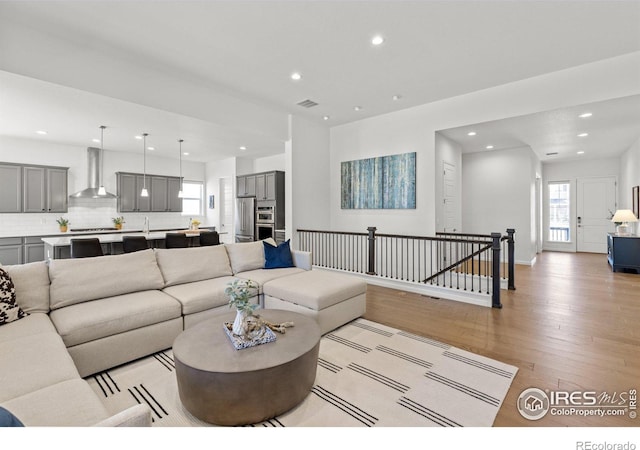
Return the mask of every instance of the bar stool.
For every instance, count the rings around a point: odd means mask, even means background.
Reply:
[[[216,231],[201,231],[200,233],[199,240],[200,246],[211,246],[220,244],[219,233]]]
[[[172,248],[185,248],[189,246],[188,238],[185,233],[166,233],[165,238],[165,248],[169,249]]]
[[[70,240],[71,246],[71,258],[80,258],[89,257],[104,256],[103,252],[102,247],[98,238],[74,238]]]
[[[149,249],[147,239],[143,236],[123,236],[122,241],[123,246],[123,250],[125,253],[129,253]]]

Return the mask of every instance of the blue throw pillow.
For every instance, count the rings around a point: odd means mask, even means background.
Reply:
[[[264,268],[267,269],[281,268],[294,267],[293,261],[290,248],[290,241],[287,240],[276,247],[268,243],[263,241],[265,258],[265,264]]]
[[[10,412],[4,408],[0,407],[0,427],[24,427],[23,423],[15,416]]]

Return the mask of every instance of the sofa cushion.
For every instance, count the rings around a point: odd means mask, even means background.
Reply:
[[[12,322],[0,327],[0,342],[5,342],[11,340],[19,339],[23,337],[41,333],[56,333],[56,330],[47,314],[43,313],[33,313],[18,321]]]
[[[16,301],[16,292],[14,284],[10,275],[2,268],[0,268],[0,326],[24,318],[26,314],[18,305]]]
[[[158,265],[164,278],[165,286],[170,286],[185,283],[232,275],[231,267],[227,253],[223,246],[208,246],[204,247],[183,248],[165,249],[155,249]]]
[[[326,308],[366,292],[366,282],[353,276],[346,275],[320,270],[312,270],[266,282],[263,288],[264,294],[318,311]]]
[[[294,267],[293,261],[290,248],[289,240],[288,240],[278,245],[274,246],[267,242],[263,242],[265,258],[265,263],[264,268],[266,269],[287,268]]]
[[[178,300],[182,306],[182,314],[187,315],[228,304],[228,299],[225,295],[224,291],[228,284],[237,278],[226,276],[207,280],[167,287],[162,291]]]
[[[131,253],[116,255],[87,258],[71,259],[54,259],[50,261],[51,295],[51,306],[52,310],[79,303],[102,298],[155,289],[162,289],[164,285],[164,280],[157,263],[154,251],[150,249]]]
[[[0,403],[5,401],[62,381],[79,378],[79,374],[59,335],[53,332],[49,333],[41,333],[10,340],[0,343]]]
[[[14,283],[16,291],[16,299],[19,306],[27,313],[39,312],[48,313],[50,308],[49,305],[49,291],[50,287],[49,270],[45,261],[41,261],[30,263],[17,265],[3,266],[9,273]]]
[[[254,242],[240,243],[224,244],[229,256],[233,273],[234,274],[246,271],[260,269],[264,268],[265,261],[263,241],[256,241]],[[265,241],[270,243],[275,246],[277,245],[273,239],[270,238]]]
[[[11,411],[28,427],[72,426],[77,427],[94,425],[111,416],[102,403],[85,380],[78,378],[61,382],[26,394],[3,403],[4,407]]]
[[[267,269],[260,269],[242,272],[235,275],[239,278],[246,279],[255,281],[259,287],[259,293],[263,294],[263,285],[269,281],[303,272],[305,270],[295,267],[291,267],[287,268]]]
[[[67,347],[69,347],[102,338],[176,318],[181,317],[181,308],[179,303],[173,298],[157,290],[147,291],[121,295],[77,304],[52,311],[50,317]]]

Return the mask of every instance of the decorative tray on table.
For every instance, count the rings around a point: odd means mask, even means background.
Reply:
[[[275,333],[268,327],[264,327],[264,332],[258,337],[254,339],[246,339],[240,336],[233,334],[232,329],[233,323],[223,322],[223,328],[225,332],[229,338],[235,349],[238,350],[247,348],[275,341],[276,337]]]

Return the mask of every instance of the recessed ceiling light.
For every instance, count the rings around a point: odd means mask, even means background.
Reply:
[[[355,106],[354,109],[356,111],[361,111],[362,109],[362,107],[360,106]]]
[[[155,147],[153,147],[150,146],[146,148],[151,151],[155,150]]]
[[[488,145],[484,148],[488,149],[492,149],[495,147],[492,145]]]
[[[291,79],[297,81],[301,79],[302,77],[300,73],[296,72],[295,72],[291,74]]]
[[[246,146],[240,146],[239,149],[243,151],[247,149]]]
[[[47,131],[41,130],[39,130],[35,132],[38,134],[41,135],[47,135]]]
[[[374,46],[378,46],[382,44],[384,42],[384,38],[380,35],[377,35],[372,38],[371,42]]]
[[[579,117],[582,118],[587,118],[592,116],[593,114],[590,112],[585,112],[587,113],[580,114]]]
[[[185,156],[189,156],[190,153],[188,152],[183,152],[184,157]]]
[[[323,120],[324,120],[326,121],[330,119],[330,116],[326,115],[324,117],[323,115]]]
[[[135,139],[140,140],[142,140],[142,136],[138,135],[137,136],[136,134]]]
[[[95,138],[91,140],[96,143],[100,143],[101,142],[100,139]]]
[[[577,154],[580,155],[584,154],[586,152],[582,151],[577,151]]]
[[[589,135],[588,133],[581,133],[576,136],[580,137],[585,137]]]
[[[391,98],[395,101],[396,101],[402,98],[400,95],[395,95]]]
[[[469,132],[466,134],[469,136],[475,136],[477,133],[473,131]]]

